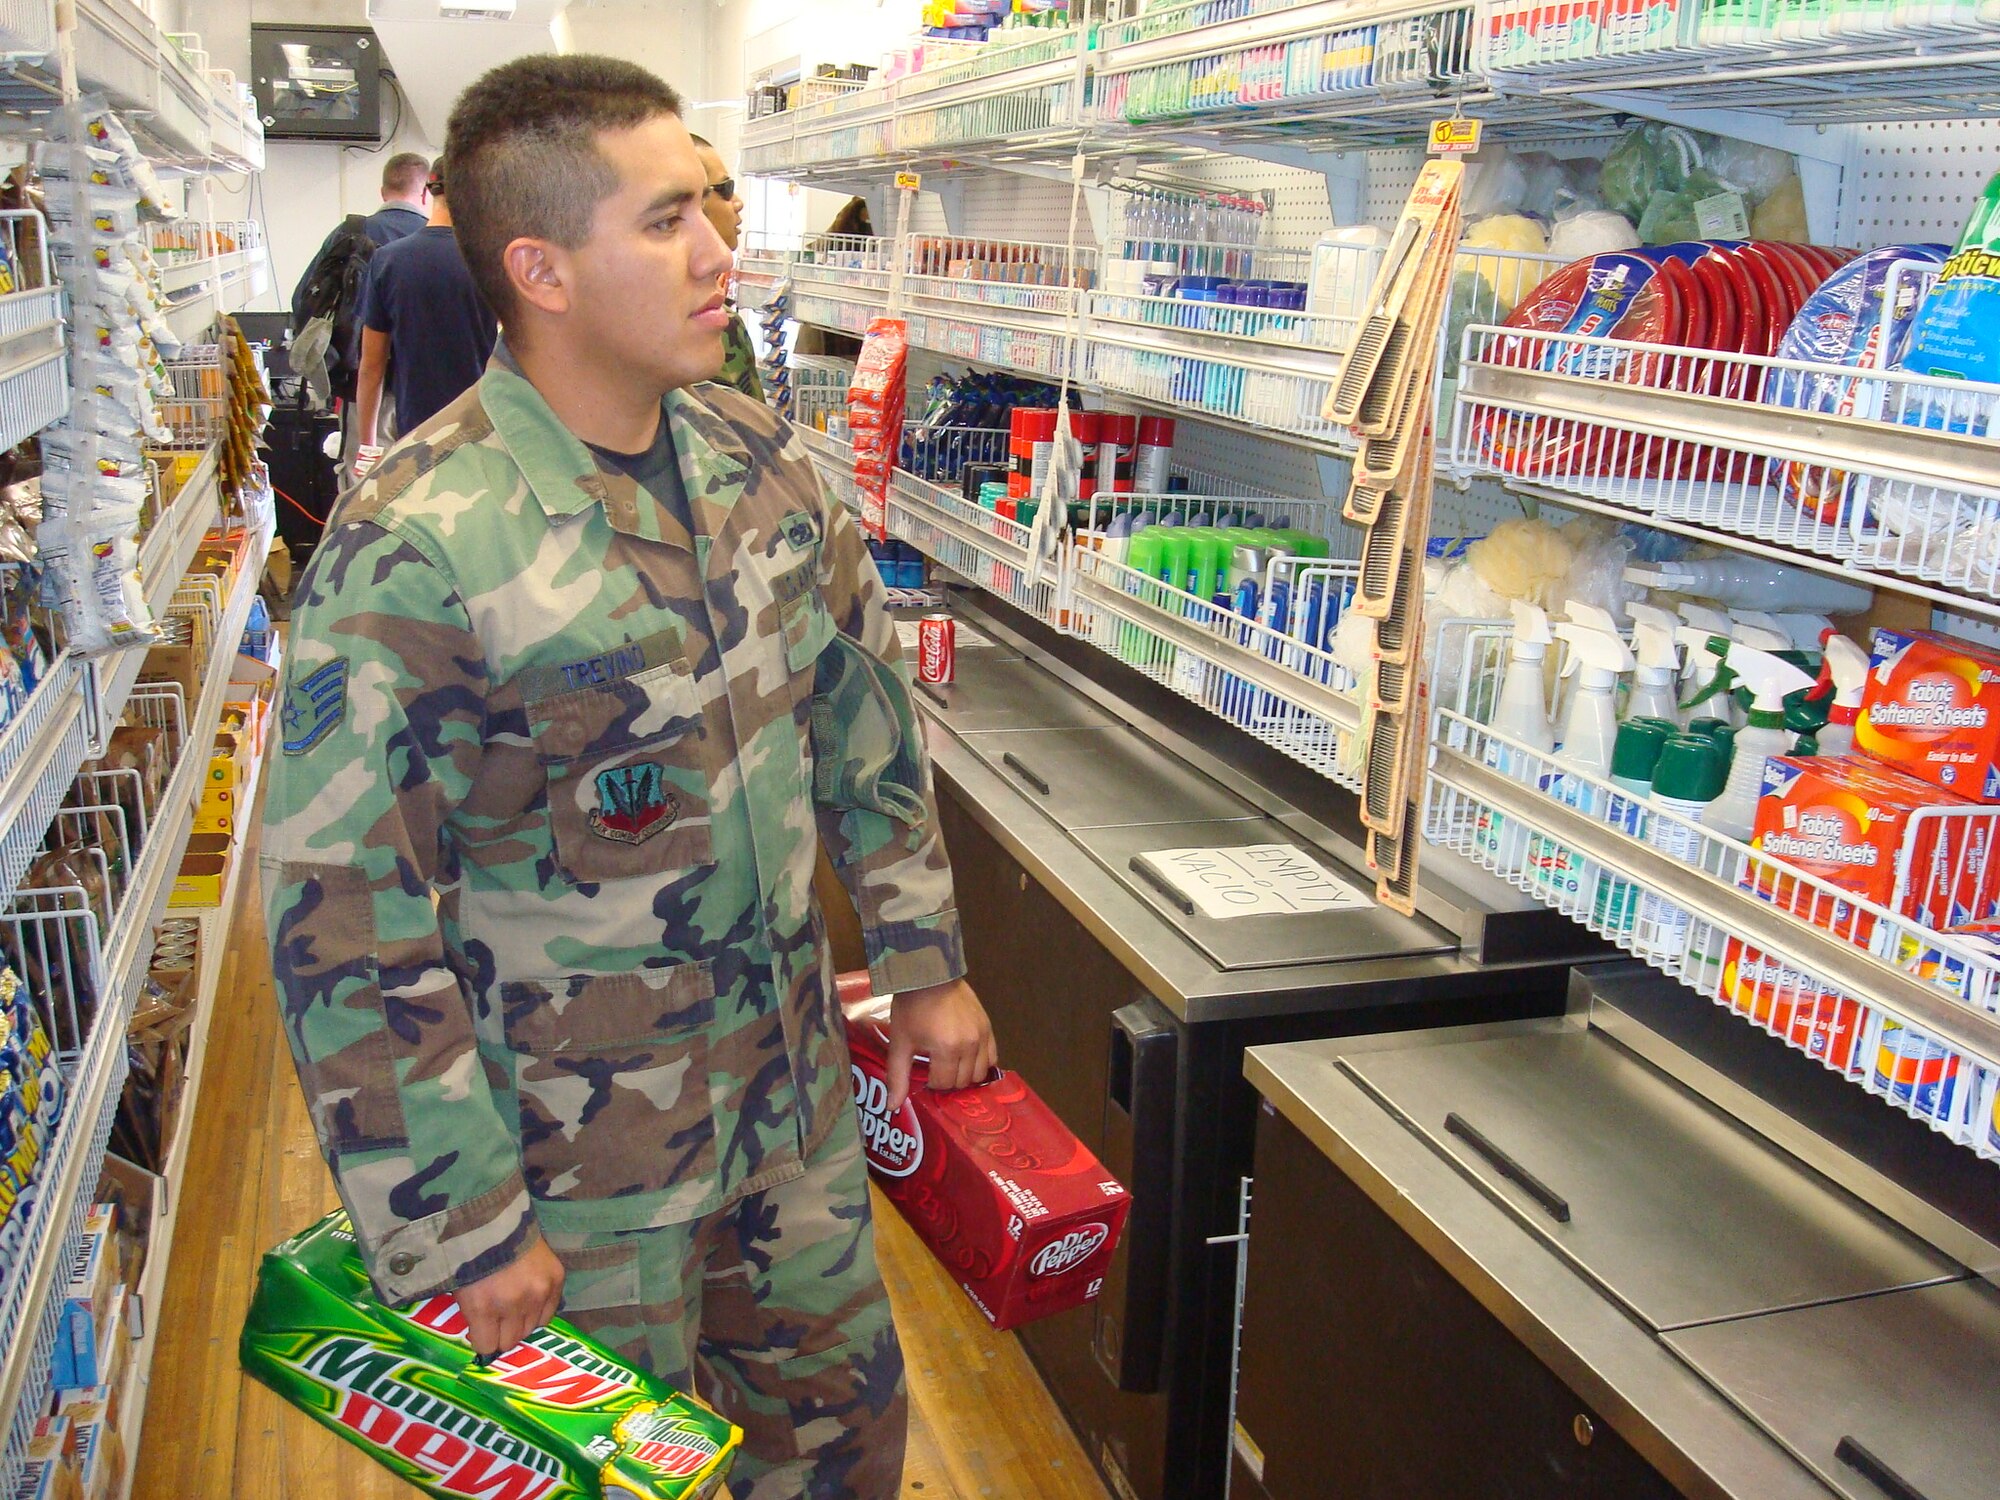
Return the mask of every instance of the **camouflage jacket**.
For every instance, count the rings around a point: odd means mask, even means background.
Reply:
[[[715,383],[671,394],[666,405],[697,536],[624,475],[603,473],[501,350],[477,386],[399,443],[339,507],[298,591],[261,856],[273,966],[290,1042],[321,1142],[381,1293],[396,1301],[477,1280],[525,1250],[540,1226],[581,1233],[679,1223],[790,1178],[845,1113],[850,1083],[812,875],[822,839],[856,900],[878,993],[942,982],[963,973],[960,935],[924,750],[879,576],[849,515],[828,501],[784,420]]]
[[[717,379],[719,383],[731,386],[761,403],[764,395],[754,347],[740,313],[732,307],[730,321],[725,332],[725,363]]]

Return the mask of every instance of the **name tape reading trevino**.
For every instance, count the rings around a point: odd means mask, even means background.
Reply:
[[[1362,890],[1331,875],[1317,861],[1296,846],[1284,843],[1226,848],[1191,848],[1154,851],[1137,856],[1159,877],[1194,903],[1201,914],[1213,918],[1320,913],[1370,908],[1375,902]]]

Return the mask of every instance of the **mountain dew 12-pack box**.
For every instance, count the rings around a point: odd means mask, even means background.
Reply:
[[[701,1500],[718,1493],[741,1438],[740,1430],[698,1402],[635,1368],[558,1320],[483,1366],[475,1360],[455,1298],[442,1294],[400,1309],[384,1306],[369,1283],[345,1215],[336,1214],[266,1253],[239,1347],[243,1369],[428,1495],[499,1500]]]

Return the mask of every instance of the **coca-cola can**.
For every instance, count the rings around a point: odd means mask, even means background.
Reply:
[[[921,618],[918,629],[918,677],[921,682],[933,684],[949,684],[955,679],[955,620],[947,614],[934,614]]]

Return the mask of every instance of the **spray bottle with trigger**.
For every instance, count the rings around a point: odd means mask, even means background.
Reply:
[[[1633,685],[1622,718],[1657,718],[1679,726],[1683,722],[1675,693],[1680,670],[1680,657],[1677,639],[1678,624],[1673,615],[1658,607],[1632,602],[1626,607],[1635,623],[1636,666]]]
[[[1823,652],[1821,683],[1831,687],[1833,700],[1826,723],[1817,734],[1818,753],[1823,756],[1844,756],[1853,752],[1854,731],[1870,661],[1868,654],[1852,641],[1829,628],[1820,639]]]
[[[1676,640],[1685,649],[1678,719],[1685,722],[1693,705],[1706,703],[1716,692],[1714,682],[1734,626],[1726,613],[1684,601],[1679,606],[1679,613],[1685,624],[1676,628]],[[1719,717],[1729,716],[1725,705]]]
[[[1745,727],[1735,736],[1733,761],[1723,792],[1709,808],[1702,822],[1717,832],[1740,841],[1748,840],[1754,824],[1758,802],[1762,795],[1766,762],[1770,756],[1786,754],[1792,747],[1793,736],[1785,727],[1785,696],[1813,685],[1807,674],[1768,652],[1738,643],[1728,648],[1727,665],[1749,690],[1753,699]]]
[[[1621,675],[1633,668],[1634,660],[1607,612],[1571,602],[1567,609],[1573,618],[1553,628],[1570,647],[1562,674],[1577,678],[1554,757],[1558,770],[1547,790],[1560,802],[1601,818],[1604,811],[1599,787],[1567,771],[1581,772],[1600,781],[1608,777],[1617,728],[1615,696]],[[1591,901],[1597,884],[1594,866],[1572,851],[1539,838],[1529,860],[1538,884],[1564,904]]]
[[[1553,639],[1545,612],[1537,606],[1517,600],[1511,604],[1515,622],[1507,668],[1489,728],[1546,758],[1554,742],[1547,714],[1543,664]],[[1475,828],[1475,846],[1504,873],[1518,868],[1526,852],[1526,829],[1509,825],[1503,814],[1482,805]],[[1539,763],[1524,762],[1523,753],[1494,739],[1488,741],[1485,759],[1490,766],[1519,779],[1539,775]]]

